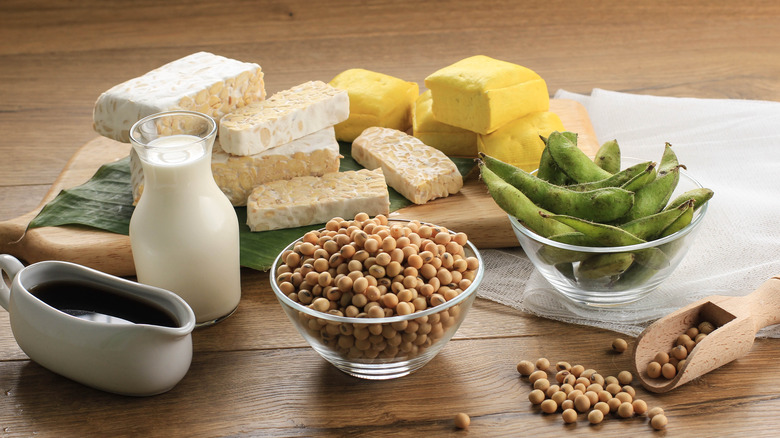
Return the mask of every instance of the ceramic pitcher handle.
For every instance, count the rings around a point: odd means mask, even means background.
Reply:
[[[12,281],[19,271],[24,268],[22,263],[11,255],[4,254],[0,254],[0,305],[7,310],[9,306],[10,296],[10,288],[8,284],[7,285],[3,276],[2,275],[3,271]]]

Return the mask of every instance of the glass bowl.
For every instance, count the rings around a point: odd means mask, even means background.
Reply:
[[[627,304],[638,300],[646,296],[661,285],[673,272],[684,258],[707,212],[708,202],[696,209],[693,219],[689,225],[675,233],[659,239],[640,244],[616,247],[593,247],[579,246],[561,243],[542,237],[524,226],[513,216],[509,216],[512,228],[522,248],[535,267],[552,286],[556,290],[573,301],[592,306],[611,306]],[[580,271],[582,261],[594,257],[603,257],[608,254],[622,254],[634,253],[634,262],[622,273],[595,278]],[[680,179],[671,199],[689,190],[703,187],[700,183],[689,175],[684,169],[680,169]],[[638,159],[624,158],[624,162],[630,165],[640,163]]]
[[[322,312],[295,301],[286,295],[280,288],[276,274],[279,266],[283,264],[282,256],[303,238],[289,244],[277,257],[272,266],[270,282],[275,295],[289,319],[301,335],[318,354],[338,369],[350,375],[364,379],[383,380],[405,376],[419,369],[435,357],[455,333],[465,318],[475,299],[484,274],[483,261],[475,246],[469,241],[463,247],[465,255],[476,257],[479,263],[475,276],[468,287],[449,301],[411,314],[377,318],[340,316]],[[395,222],[409,222],[400,220],[390,220],[391,224]]]

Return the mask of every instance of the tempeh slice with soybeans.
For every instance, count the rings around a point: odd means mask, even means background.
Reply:
[[[445,197],[458,192],[463,187],[463,179],[456,165],[442,152],[423,143],[418,139],[398,130],[386,128],[374,127],[365,130],[352,143],[352,157],[360,164],[369,169],[381,168],[389,185],[409,200],[416,204],[423,204],[433,199]]]

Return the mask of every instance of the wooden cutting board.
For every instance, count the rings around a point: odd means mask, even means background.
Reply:
[[[37,228],[25,232],[27,225],[45,205],[63,189],[82,184],[91,178],[101,165],[127,157],[130,148],[129,144],[121,143],[99,136],[82,146],[69,161],[40,204],[34,211],[17,218],[0,223],[0,253],[10,254],[29,263],[45,260],[64,260],[80,264],[115,275],[130,276],[135,274],[128,236],[79,227],[66,226]],[[422,205],[409,206],[391,214],[392,218],[416,219],[467,233],[478,248],[495,248],[517,246],[517,242],[506,214],[493,201],[475,171],[465,181],[463,189],[457,194]],[[578,145],[590,156],[595,155],[599,145],[585,108],[576,101],[552,99],[551,110],[559,115],[568,131],[577,132],[579,136]]]

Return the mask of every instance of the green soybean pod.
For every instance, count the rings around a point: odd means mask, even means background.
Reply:
[[[594,158],[594,161],[596,165],[610,173],[615,174],[621,170],[621,152],[617,140],[613,139],[602,144],[598,150]]]
[[[608,222],[624,216],[633,205],[634,193],[620,188],[610,187],[581,192],[568,189],[543,180],[521,169],[485,154],[479,153],[486,167],[498,176],[521,191],[536,205],[557,214],[570,215],[593,221]]]
[[[683,193],[670,202],[666,208],[667,209],[672,209],[692,199],[694,202],[694,209],[698,209],[711,199],[714,195],[714,191],[708,188],[695,188]]]
[[[634,203],[628,214],[619,220],[620,223],[626,223],[644,216],[654,214],[660,211],[665,207],[676,187],[679,180],[679,166],[663,174],[659,173],[655,179],[637,190],[636,189]]]
[[[657,247],[649,247],[633,251],[636,263],[657,271],[668,267],[670,264],[669,256],[662,250]]]
[[[626,168],[602,180],[565,186],[569,189],[579,191],[585,191],[608,187],[620,187],[626,190],[635,191],[630,188],[627,188],[626,185],[640,176],[649,173],[655,166],[655,162],[647,162],[639,163]]]
[[[672,148],[672,146],[669,142],[665,142],[665,146],[660,163],[658,169],[659,174],[664,174],[676,168],[680,165],[676,154]]]
[[[630,252],[622,252],[620,253],[609,253],[593,255],[579,263],[577,271],[578,276],[588,279],[597,279],[605,277],[611,277],[619,275],[626,271],[634,261],[634,254]]]
[[[682,204],[676,208],[668,210],[664,210],[658,213],[642,217],[621,225],[619,227],[644,240],[652,240],[661,235],[661,233],[671,225],[687,210],[692,208],[692,200],[691,202]]]
[[[555,264],[555,269],[571,281],[577,281],[574,273],[574,268],[572,263],[567,263],[563,263]]]
[[[616,283],[616,288],[625,289],[638,286],[643,284],[659,271],[658,270],[645,266],[635,262],[622,274]]]
[[[541,213],[542,215],[560,222],[582,233],[595,242],[600,246],[623,246],[644,243],[646,241],[622,229],[615,226],[585,220],[571,216],[563,215],[552,215]]]
[[[549,153],[549,150],[546,146],[542,151],[538,169],[536,174],[538,178],[551,183],[561,185],[562,185],[568,177],[560,170],[555,162],[551,157]]]
[[[537,256],[547,264],[569,263],[583,260],[588,257],[589,253],[573,250],[561,248],[549,245],[543,245],[537,252]],[[561,243],[578,246],[595,246],[593,240],[589,238],[582,233],[573,231],[574,232],[565,233],[549,236],[548,239]]]
[[[539,135],[545,145],[544,149],[542,151],[539,164],[536,175],[538,177],[553,184],[560,185],[567,185],[571,183],[571,181],[567,175],[560,169],[550,155],[547,145],[548,140],[546,137]],[[576,134],[570,133],[570,137],[576,142]]]
[[[484,165],[481,159],[478,163],[481,176],[494,200],[504,211],[518,219],[522,224],[541,236],[546,237],[573,231],[571,227],[554,220],[546,218],[542,214],[550,214],[537,206],[519,190],[499,177]]]
[[[693,203],[692,208],[689,208],[681,215],[671,224],[660,233],[659,238],[665,237],[683,229],[692,222],[693,216],[696,206],[694,200],[690,198],[689,202]]]
[[[623,189],[635,192],[653,180],[657,177],[656,164],[657,163],[651,162],[643,171],[632,178],[621,186]]]
[[[547,144],[551,157],[562,171],[577,183],[596,181],[607,178],[613,174],[601,168],[597,165],[581,150],[577,147],[577,143],[572,141],[566,136],[558,131],[554,131],[549,135]]]

